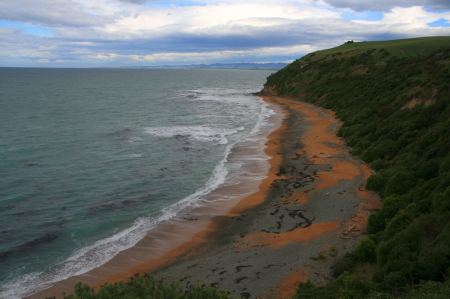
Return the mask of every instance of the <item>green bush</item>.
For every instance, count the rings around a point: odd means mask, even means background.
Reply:
[[[135,277],[126,282],[122,282],[114,284],[108,284],[96,291],[86,285],[80,283],[75,286],[74,294],[65,297],[65,299],[225,299],[230,298],[227,294],[210,287],[202,286],[195,286],[185,290],[176,284],[164,283],[156,280],[148,275]]]
[[[326,299],[332,299],[336,298],[335,295],[334,290],[333,290],[329,288],[324,288],[316,287],[315,285],[308,281],[309,282],[299,284],[296,294],[294,298],[297,299],[315,299],[319,298]]]
[[[375,213],[373,214],[369,217],[367,229],[369,234],[375,234],[382,231],[385,227],[386,223],[385,224],[385,219],[384,215],[380,212],[381,213]]]
[[[374,286],[369,280],[356,277],[348,273],[343,273],[337,280],[324,287],[318,287],[310,282],[302,283],[298,286],[297,292],[294,298],[297,299],[348,299],[373,298],[389,298],[384,294],[373,292]]]
[[[425,282],[417,286],[409,292],[409,294],[405,296],[405,299],[439,299],[450,298],[450,283],[447,281],[446,283],[430,282]]]
[[[294,63],[269,77],[266,85],[278,87],[279,95],[297,97],[334,110],[343,122],[339,132],[355,154],[361,157],[378,172],[368,179],[366,188],[379,193],[383,201],[382,209],[369,217],[368,231],[371,236],[360,243],[354,252],[346,255],[338,261],[334,268],[335,281],[324,287],[302,286],[305,298],[349,298],[356,296],[380,298],[388,293],[394,297],[409,296],[415,298],[413,293],[436,295],[433,291],[425,287],[419,290],[415,286],[426,286],[426,281],[435,281],[439,287],[449,277],[450,259],[450,85],[449,66],[441,61],[450,61],[450,51],[449,47],[413,46],[401,50],[389,45],[380,46],[376,51],[367,44],[357,43],[348,47],[318,52]],[[363,264],[375,262],[373,278],[367,285],[370,291],[357,286],[363,279],[357,274]],[[414,98],[433,100],[431,105],[420,105],[410,108],[404,106]],[[360,66],[369,69],[363,76],[352,76],[352,71]],[[297,85],[297,90],[288,90],[282,86]],[[440,289],[448,292],[448,282]],[[414,49],[416,55],[408,55]],[[339,50],[341,54],[332,56]]]
[[[360,262],[367,262],[372,263],[376,261],[376,245],[374,241],[369,237],[365,237],[359,244],[356,248],[353,253],[356,259]]]
[[[339,259],[338,260],[333,267],[333,275],[334,277],[338,277],[345,272],[349,272],[353,270],[353,268],[357,265],[358,261],[355,257],[353,253],[347,253]]]
[[[388,196],[394,194],[404,194],[410,191],[410,189],[414,187],[416,182],[416,177],[412,174],[408,172],[404,171],[400,171],[392,176],[387,182],[386,185],[384,192],[384,195]]]
[[[442,162],[439,169],[439,172],[442,173],[450,172],[450,156],[449,156],[445,158]]]
[[[427,180],[431,179],[439,175],[439,167],[437,162],[433,160],[429,160],[431,161],[424,161],[419,164],[418,165],[418,173],[417,173],[420,178]]]
[[[378,192],[382,192],[383,189],[384,191],[384,186],[386,183],[386,178],[381,174],[373,174],[368,178],[366,186],[368,190],[376,191]]]
[[[450,185],[444,192],[440,193],[434,195],[432,199],[432,206],[434,211],[437,212],[450,211]]]

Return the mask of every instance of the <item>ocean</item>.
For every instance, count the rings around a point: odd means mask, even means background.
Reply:
[[[270,127],[269,119],[274,110],[251,93],[261,90],[266,78],[272,71],[258,70],[146,70],[106,69],[0,69],[0,298],[16,298],[47,287],[60,280],[86,272],[108,261],[118,253],[134,245],[161,222],[169,221],[180,213],[189,213],[189,209],[204,204],[209,193],[227,182],[239,179],[241,164],[253,157],[231,161],[230,154],[240,144],[264,137],[263,131]]]

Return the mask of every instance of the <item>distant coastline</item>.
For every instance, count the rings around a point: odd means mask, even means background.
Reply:
[[[289,63],[279,63],[225,63],[203,64],[174,65],[149,66],[125,66],[120,68],[146,69],[230,69],[253,70],[277,70],[281,69]]]
[[[208,70],[208,69],[212,70],[216,69],[217,70],[279,70],[283,68],[288,65],[288,63],[282,62],[277,62],[275,63],[225,63],[203,64],[196,64],[174,65],[157,65],[153,66],[139,65],[127,65],[110,67],[106,66],[90,67],[34,67],[8,66],[0,66],[0,69],[109,69],[124,69],[122,70],[130,69],[137,70],[135,69],[152,70],[196,70],[203,69]]]

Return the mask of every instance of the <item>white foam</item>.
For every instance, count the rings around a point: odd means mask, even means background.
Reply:
[[[270,117],[271,116],[275,114],[275,111],[269,107],[266,103],[262,102],[261,107],[260,113],[258,114],[258,118],[256,123],[255,125],[250,132],[250,136],[258,134],[263,128],[267,121]]]
[[[146,217],[137,219],[132,226],[104,239],[98,241],[91,245],[76,251],[71,257],[43,272],[37,272],[24,275],[15,280],[0,286],[0,298],[19,298],[45,289],[57,282],[71,277],[85,273],[109,261],[120,252],[133,246],[138,242],[152,229],[162,222],[172,219],[181,211],[191,207],[196,207],[204,204],[207,195],[226,181],[229,171],[227,164],[232,149],[240,140],[228,143],[226,136],[242,131],[243,127],[236,128],[230,130],[213,128],[205,126],[173,126],[171,127],[154,127],[145,129],[146,133],[161,137],[186,136],[200,141],[211,142],[211,141],[226,144],[223,157],[216,166],[207,182],[197,191],[174,204],[163,209],[158,217]],[[260,112],[256,123],[249,133],[241,137],[241,140],[254,138],[264,129],[268,119],[275,112],[266,104],[261,102]],[[263,177],[255,177],[260,180]]]
[[[130,137],[127,141],[127,142],[132,143],[134,143],[139,142],[143,140],[143,138],[139,137]]]
[[[244,127],[240,127],[233,129],[224,129],[198,125],[199,126],[171,126],[153,127],[149,127],[145,128],[145,133],[155,136],[167,138],[176,137],[187,137],[202,142],[210,142],[222,144],[227,144],[228,142],[227,136],[234,134],[240,131],[244,130]]]
[[[179,94],[193,101],[216,101],[225,102],[223,101],[232,102],[239,102],[245,97],[253,91],[250,89],[240,89],[218,88],[202,88],[198,89],[192,89],[183,91]]]
[[[138,218],[132,226],[110,237],[97,241],[92,245],[81,249],[77,251],[68,259],[45,272],[39,272],[27,274],[12,282],[3,285],[0,291],[0,298],[17,298],[34,293],[47,288],[59,281],[78,275],[85,273],[107,262],[120,252],[133,246],[145,236],[147,232],[160,223],[174,218],[179,212],[189,207],[195,207],[200,206],[204,196],[225,182],[228,170],[225,164],[231,151],[232,145],[227,145],[223,159],[215,167],[212,174],[204,186],[195,192],[176,203],[162,210],[160,216],[156,218]]]

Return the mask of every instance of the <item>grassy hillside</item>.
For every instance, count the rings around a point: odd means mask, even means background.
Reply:
[[[334,268],[335,281],[326,287],[319,288],[307,283],[301,286],[297,298],[359,298],[366,295],[381,298],[402,296],[406,298],[450,298],[448,278],[450,274],[450,37],[433,37],[397,41],[350,43],[331,49],[310,54],[268,77],[263,93],[295,97],[334,110],[344,123],[339,133],[352,149],[353,153],[368,162],[376,172],[368,181],[367,187],[378,192],[383,199],[383,209],[370,217],[367,237],[353,252],[342,259]]]
[[[423,38],[418,38],[398,40],[378,41],[367,42],[347,43],[337,47],[325,50],[315,52],[312,56],[316,58],[321,58],[339,53],[349,56],[357,55],[369,50],[375,50],[384,49],[389,53],[401,57],[405,57],[430,54],[440,48],[446,48],[450,47],[450,37],[421,37]]]

